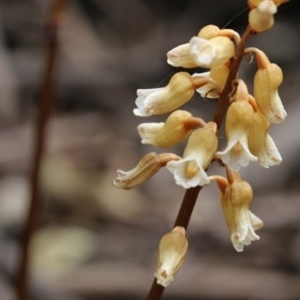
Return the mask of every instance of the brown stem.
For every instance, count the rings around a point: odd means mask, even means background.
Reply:
[[[34,153],[33,157],[31,177],[30,176],[31,196],[30,206],[25,223],[22,239],[20,263],[17,278],[17,300],[24,300],[28,299],[28,277],[29,255],[29,244],[35,228],[37,217],[39,202],[39,177],[41,161],[44,152],[46,132],[46,126],[50,116],[53,103],[53,96],[54,76],[57,58],[58,42],[57,36],[61,18],[65,10],[66,2],[68,0],[55,0],[53,6],[47,26],[48,36],[48,52],[46,58],[46,67],[42,85],[42,90],[35,127]]]
[[[253,33],[248,26],[241,40],[236,49],[235,57],[232,58],[230,70],[225,86],[220,96],[216,107],[214,116],[213,117],[213,121],[217,124],[217,128],[220,129],[224,117],[230,104],[229,100],[233,89],[232,82],[236,79],[238,72],[244,53],[245,45],[248,39]],[[174,226],[181,226],[187,229],[194,207],[197,200],[198,195],[202,187],[198,186],[198,187],[187,189]],[[156,278],[154,280],[146,300],[160,300],[163,294],[164,288],[156,283]]]
[[[235,55],[231,61],[230,71],[224,88],[220,96],[214,113],[213,120],[217,125],[218,129],[221,127],[224,116],[228,109],[230,104],[229,99],[233,88],[231,83],[236,79],[242,59],[243,59],[245,46],[248,39],[253,33],[251,30],[250,26],[248,26],[241,40],[236,49]]]

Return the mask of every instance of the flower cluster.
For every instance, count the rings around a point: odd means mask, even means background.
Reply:
[[[283,77],[280,67],[270,61],[265,53],[256,48],[244,48],[245,41],[232,29],[220,29],[214,25],[208,25],[201,29],[197,36],[191,38],[189,42],[176,47],[167,53],[167,63],[172,66],[190,69],[197,67],[209,69],[209,72],[191,74],[187,72],[179,72],[172,76],[168,84],[164,87],[152,89],[139,89],[137,93],[136,106],[132,113],[141,117],[171,113],[164,123],[143,123],[137,127],[143,144],[150,144],[158,148],[169,148],[188,138],[182,157],[172,153],[157,154],[153,152],[146,155],[133,170],[128,172],[118,171],[118,177],[112,182],[116,187],[126,189],[133,188],[148,179],[164,166],[173,174],[176,183],[186,189],[207,185],[215,179],[221,192],[221,202],[226,222],[230,232],[233,246],[238,252],[243,251],[244,246],[260,238],[254,231],[262,227],[263,222],[248,209],[253,197],[251,185],[240,178],[239,168],[248,166],[250,161],[257,162],[265,168],[279,164],[282,160],[274,142],[268,133],[271,123],[280,123],[285,120],[286,114],[278,93]],[[186,255],[187,245],[184,228],[181,227],[163,238],[159,253],[159,265],[156,275],[159,284],[165,286],[170,283]],[[225,99],[228,105],[225,122],[227,144],[224,149],[218,149],[218,127],[216,119],[205,121],[179,108],[194,97],[196,91],[203,97]],[[248,31],[245,40],[252,34],[262,32],[271,28],[274,23],[274,16],[279,5],[288,0],[248,0],[250,10]],[[254,79],[254,95],[249,94],[245,81],[237,77],[238,65],[235,75],[229,79],[239,52],[242,48],[242,55],[255,55],[258,67]],[[208,176],[206,170],[213,160],[219,161],[226,169],[227,178],[216,175]],[[168,265],[170,261],[174,264],[173,268]]]

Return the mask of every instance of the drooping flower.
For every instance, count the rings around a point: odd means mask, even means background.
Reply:
[[[190,41],[190,50],[191,56],[195,62],[199,67],[207,68],[211,68],[223,65],[234,55],[235,48],[233,43],[228,37],[218,36],[212,38],[209,40],[203,38],[197,37],[193,37]]]
[[[177,226],[170,232],[163,236],[159,244],[157,268],[154,275],[157,280],[157,284],[166,287],[174,280],[174,276],[176,275],[184,261],[186,257],[188,248],[188,241],[186,235],[185,229],[181,226]]]
[[[249,16],[249,26],[250,24],[252,30],[259,33],[270,29],[274,24],[274,15],[277,11],[277,8],[274,2],[270,0],[265,0],[260,2],[257,6],[250,11]]]
[[[112,181],[115,187],[127,190],[131,189],[139,185],[151,177],[163,167],[170,161],[178,160],[180,157],[174,154],[170,153],[157,154],[152,151],[143,157],[135,168],[127,172],[120,170],[117,171],[118,177]]]
[[[259,236],[254,232],[263,226],[262,221],[249,210],[249,207],[253,197],[252,187],[245,181],[242,181],[239,174],[227,168],[228,181],[224,178],[220,176],[209,176],[211,180],[215,179],[217,182],[221,192],[220,197],[223,210],[226,222],[231,234],[231,241],[235,249],[239,252],[243,251],[244,246],[250,245],[252,241],[259,240]]]
[[[206,124],[202,119],[193,117],[191,113],[186,111],[178,110],[171,114],[168,118],[165,123],[143,123],[138,126],[138,131],[142,139],[142,144],[151,144],[157,147],[162,148],[171,147],[177,144],[183,140],[191,134],[193,129],[200,126]]]
[[[255,108],[254,117],[254,122],[251,128],[248,139],[248,143],[251,153],[257,157],[259,162],[263,167],[267,168],[270,166],[278,165],[282,160],[281,156],[273,140],[268,133],[268,130],[271,124],[258,109],[255,104],[255,100],[252,96],[252,104]]]
[[[136,116],[142,116],[142,117],[154,115],[164,114],[172,111],[178,108],[187,102],[193,97],[195,89],[194,89],[190,74],[186,72],[180,72],[173,75],[169,83],[166,87],[153,89],[141,89],[137,90],[138,97],[135,102],[138,108],[133,111]]]
[[[240,79],[239,82],[236,93],[235,98],[235,102],[231,104],[227,112],[226,118],[225,129],[227,140],[227,145],[225,149],[216,153],[216,156],[220,158],[229,168],[235,171],[239,171],[241,166],[246,167],[249,163],[249,161],[257,161],[257,157],[252,154],[249,149],[248,144],[248,136],[254,121],[254,114],[253,107],[249,104],[248,99],[248,94],[246,86]]]
[[[217,128],[215,122],[209,122],[202,128],[198,129],[193,132],[189,138],[187,145],[184,151],[183,158],[177,161],[171,161],[167,163],[167,169],[172,173],[177,184],[185,188],[189,188],[194,187],[199,185],[202,186],[209,183],[209,181],[205,170],[208,166],[214,157],[218,144],[218,140],[216,134]]]
[[[247,48],[244,53],[255,52],[256,54],[257,63],[259,68],[256,73],[254,80],[254,96],[256,100],[257,105],[262,114],[266,117],[269,122],[274,123],[280,123],[284,121],[287,114],[283,106],[280,98],[278,94],[278,89],[282,82],[283,78],[282,72],[279,66],[273,63],[271,63],[265,53],[260,50],[256,48]]]

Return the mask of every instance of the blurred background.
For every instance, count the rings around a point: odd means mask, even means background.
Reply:
[[[42,202],[39,208],[38,226],[30,247],[31,258],[30,299],[39,300],[128,300],[145,299],[151,285],[156,264],[157,246],[162,235],[171,230],[185,191],[176,185],[170,173],[163,169],[141,187],[128,191],[118,190],[111,185],[117,169],[131,170],[142,156],[151,151],[164,152],[149,146],[142,146],[136,128],[142,122],[165,121],[165,115],[143,119],[133,116],[137,88],[152,88],[166,85],[172,74],[178,70],[166,65],[166,53],[174,47],[187,42],[206,24],[236,29],[241,35],[247,26],[247,1],[221,0],[202,1],[192,0],[70,0],[59,35],[60,47],[56,76],[55,103],[47,134],[47,149],[41,174]],[[293,0],[279,7],[274,28],[250,39],[249,45],[258,47],[267,53],[271,61],[281,66],[285,78],[279,92],[288,115],[284,123],[272,127],[270,132],[283,158],[281,165],[267,170],[253,163],[242,171],[243,178],[253,186],[254,194],[251,210],[264,221],[264,226],[258,233],[262,238],[238,253],[233,249],[219,202],[219,192],[214,183],[202,190],[189,227],[189,252],[185,263],[172,284],[166,289],[163,299],[175,300],[276,299],[285,300],[300,299],[300,161],[299,157],[300,143],[300,105],[299,96],[300,68],[299,17],[300,1]],[[52,1],[48,0],[0,0],[0,300],[13,300],[16,274],[20,253],[20,240],[30,196],[28,176],[32,166],[34,126],[41,83],[45,68],[47,38],[45,27]],[[212,100],[203,101],[198,94],[183,108],[208,121],[211,117],[216,103]],[[247,83],[251,94],[256,65],[255,59],[250,65],[246,58],[241,67],[240,75]],[[224,169],[212,166],[208,173],[224,175]],[[169,150],[181,155],[185,142]],[[220,133],[221,141],[225,141],[224,133]]]

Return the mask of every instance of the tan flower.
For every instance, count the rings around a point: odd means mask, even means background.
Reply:
[[[173,174],[176,184],[180,185],[185,188],[195,187],[199,185],[202,186],[209,183],[209,181],[205,170],[208,166],[214,157],[218,144],[218,140],[216,134],[217,128],[215,122],[210,122],[203,128],[201,128],[194,131],[189,138],[187,145],[184,151],[183,158],[179,160],[175,161],[171,161],[167,163],[167,169]]]
[[[191,113],[186,111],[178,110],[171,114],[165,123],[143,123],[138,126],[138,131],[142,139],[142,144],[151,144],[157,147],[162,148],[171,147],[177,144],[183,140],[191,134],[193,129],[201,125],[205,125],[205,123],[202,119],[193,117]]]

